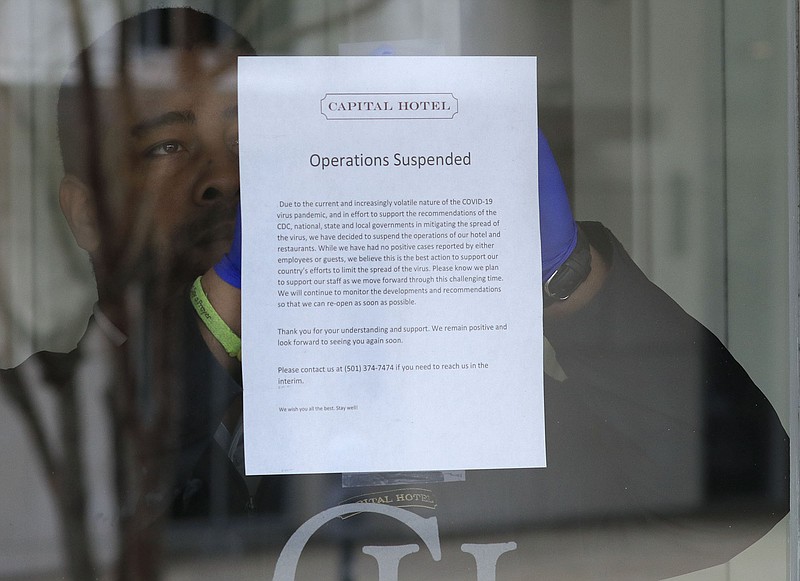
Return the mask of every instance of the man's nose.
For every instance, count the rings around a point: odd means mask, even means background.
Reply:
[[[204,203],[215,202],[224,198],[227,195],[222,191],[216,187],[210,186],[203,190],[200,194],[199,199],[199,203]]]
[[[207,160],[202,171],[202,176],[196,185],[193,195],[194,204],[201,205],[215,204],[223,201],[227,201],[239,197],[239,175],[238,160],[232,159],[219,159]]]

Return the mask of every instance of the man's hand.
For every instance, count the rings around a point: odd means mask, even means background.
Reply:
[[[549,145],[540,129],[538,139],[539,191],[539,200],[542,264],[542,282],[546,281],[568,258],[577,245],[578,229],[571,210],[561,175]],[[549,318],[565,315],[574,312],[589,302],[601,288],[607,272],[607,266],[602,258],[594,248],[590,246],[592,270],[587,278],[570,296],[567,300],[555,303],[546,308],[546,313]]]
[[[541,235],[542,265],[542,281],[546,281],[571,254],[577,244],[577,226],[574,220],[563,181],[549,144],[541,130],[538,132],[539,199],[539,215]]]
[[[237,212],[234,236],[230,250],[222,258],[213,268],[219,277],[226,282],[237,289],[241,289],[241,205]]]

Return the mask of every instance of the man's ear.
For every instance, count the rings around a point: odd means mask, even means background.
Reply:
[[[59,190],[59,198],[61,209],[79,246],[85,250],[92,256],[99,246],[100,238],[93,195],[90,189],[83,181],[76,177],[68,174],[62,179]]]

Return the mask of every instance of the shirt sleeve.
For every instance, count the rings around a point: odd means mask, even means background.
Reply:
[[[696,514],[714,515],[709,536],[730,539],[730,543],[718,543],[719,559],[728,559],[759,538],[788,512],[788,439],[771,403],[720,341],[645,277],[612,234],[599,223],[584,223],[580,226],[611,267],[603,288],[586,307],[568,317],[546,323],[545,332],[567,377],[563,382],[546,382],[546,414],[548,430],[548,465],[570,478],[590,478],[593,489],[613,499],[606,505],[653,515]],[[762,519],[757,527],[745,515]]]

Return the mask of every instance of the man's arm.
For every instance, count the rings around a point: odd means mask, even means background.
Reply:
[[[772,405],[722,343],[644,276],[610,232],[595,222],[581,225],[608,267],[603,285],[581,309],[545,321],[545,332],[568,379],[550,383],[546,392],[548,439],[548,468],[559,481],[578,488],[577,497],[596,495],[612,501],[621,514],[640,515],[662,525],[671,542],[686,555],[672,575],[727,561],[764,535],[788,510],[788,440]]]

